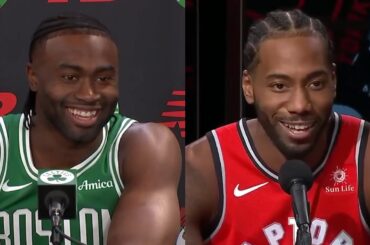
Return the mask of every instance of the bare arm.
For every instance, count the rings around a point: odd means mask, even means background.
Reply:
[[[181,164],[181,153],[177,139],[169,129],[162,125],[151,123],[144,124],[136,124],[132,126],[122,139],[120,146],[119,160],[121,165],[121,177],[124,183],[124,190],[114,213],[108,235],[108,245],[125,244],[143,244],[160,245],[175,244],[176,238],[180,228],[180,223],[179,204],[177,196],[177,189],[179,180]]]
[[[187,146],[186,145],[185,156],[186,161],[185,166],[186,204],[185,210],[186,212],[186,225],[185,236],[186,244],[193,245],[203,244],[201,232],[210,222],[215,216],[217,214],[218,192],[217,180],[214,167],[213,160],[209,143],[205,136],[202,138]]]

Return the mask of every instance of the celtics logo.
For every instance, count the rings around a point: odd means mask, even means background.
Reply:
[[[74,178],[73,172],[72,174],[71,172],[64,170],[50,170],[46,172],[45,172],[40,175],[40,179],[44,182],[50,184],[63,184],[71,182]]]

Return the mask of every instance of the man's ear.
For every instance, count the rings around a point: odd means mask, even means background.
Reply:
[[[36,92],[38,89],[38,79],[32,63],[28,63],[26,67],[26,73],[28,80],[28,82],[30,90]]]
[[[253,86],[252,85],[251,76],[247,70],[244,70],[243,73],[242,81],[242,85],[244,97],[248,104],[253,104],[254,102]]]

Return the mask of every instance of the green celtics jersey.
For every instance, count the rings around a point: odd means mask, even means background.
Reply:
[[[37,206],[38,202],[37,195],[37,183],[38,171],[33,164],[31,152],[29,131],[23,125],[25,116],[19,115],[9,115],[0,118],[0,245],[35,245],[50,244],[51,224],[50,220],[39,220]],[[121,137],[132,124],[134,120],[116,114],[103,129],[103,139],[99,147],[93,154],[73,168],[77,175],[77,212],[76,219],[65,220],[61,223],[65,234],[89,245],[106,244],[107,233],[113,212],[123,189],[123,185],[119,175],[118,164],[118,148]],[[64,244],[72,244],[67,239]]]

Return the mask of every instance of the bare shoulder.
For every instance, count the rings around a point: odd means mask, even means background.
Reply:
[[[185,161],[186,205],[186,239],[189,244],[201,244],[202,238],[202,232],[204,232],[217,214],[218,210],[218,198],[219,200],[217,178],[210,144],[207,137],[203,137],[198,140],[190,144],[185,147]]]
[[[208,140],[205,135],[199,139],[187,145],[186,144],[185,150],[186,148],[186,154],[188,162],[191,163],[194,161],[198,160],[200,157],[209,155],[211,152]]]
[[[175,147],[179,147],[178,141],[172,131],[167,127],[161,124],[149,122],[150,123],[134,123],[127,131],[123,139],[126,140],[131,144],[135,144],[137,143],[151,145],[154,147],[170,146],[175,143]]]
[[[171,130],[167,127],[158,123],[134,123],[123,136],[120,143],[119,156],[119,162],[121,165],[121,176],[145,169],[154,168],[158,170],[175,173],[175,177],[179,175],[181,164],[181,153],[179,141]],[[126,181],[128,176],[125,176]]]
[[[199,181],[208,181],[212,180],[212,172],[214,172],[214,166],[212,153],[210,144],[206,136],[205,136],[189,144],[185,148],[185,158],[187,170],[191,172],[188,174],[198,174],[202,177],[195,180]]]
[[[176,137],[171,130],[162,125],[154,123],[135,123],[129,128],[121,138],[118,155],[120,167],[120,172],[124,187],[123,191],[114,213],[109,231],[108,240],[108,244],[156,244],[161,245],[174,244],[178,233],[180,229],[180,219],[179,204],[177,196],[177,189],[180,177],[181,163],[181,153],[178,141]]]

